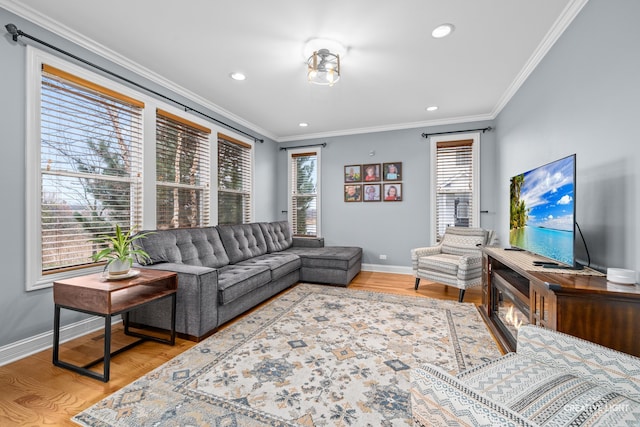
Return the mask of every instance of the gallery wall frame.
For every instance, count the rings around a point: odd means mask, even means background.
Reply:
[[[356,164],[352,165],[344,165],[344,183],[355,182],[362,182],[362,169],[360,164]]]
[[[344,202],[362,202],[362,184],[345,184],[344,187]]]
[[[383,163],[383,181],[402,181],[402,162],[391,162],[387,163]]]
[[[373,164],[364,164],[362,168],[363,175],[362,176],[362,182],[377,182],[381,181],[381,163],[375,163]]]
[[[383,186],[383,196],[385,202],[395,202],[402,201],[403,189],[403,183],[385,183]]]
[[[363,184],[363,196],[364,194],[363,201],[366,202],[379,202],[382,200],[381,193],[381,184],[377,183],[378,184]]]
[[[399,202],[403,200],[403,192],[402,173],[403,167],[402,162],[385,162],[383,163],[355,164],[344,165],[343,173],[344,181],[343,197],[345,202]]]

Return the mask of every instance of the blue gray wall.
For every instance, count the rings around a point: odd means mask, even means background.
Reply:
[[[497,149],[497,183],[498,229],[504,242],[508,241],[508,193],[509,177],[569,154],[577,153],[576,219],[584,234],[592,262],[603,267],[618,267],[640,271],[640,253],[637,246],[640,241],[640,133],[637,127],[640,119],[640,27],[637,22],[640,12],[640,2],[635,0],[590,0],[583,9],[496,119]],[[581,258],[586,261],[586,252],[578,245]]]
[[[0,268],[2,272],[0,299],[0,347],[53,330],[53,301],[51,288],[29,292],[25,291],[25,116],[25,46],[14,43],[4,29],[5,24],[14,23],[24,32],[52,44],[175,99],[223,121],[229,121],[216,114],[135,75],[43,29],[0,8],[0,56],[1,60],[0,73],[0,125],[1,133],[0,184],[3,209],[0,209],[0,223],[2,227],[2,237],[0,247]],[[256,168],[255,185],[255,220],[270,221],[276,219],[276,202],[274,198],[276,182],[276,168],[278,156],[277,143],[267,139],[263,144],[255,143]],[[83,315],[63,310],[62,322],[63,326],[81,319]],[[234,127],[249,131],[236,124],[231,123]]]
[[[431,168],[430,163],[430,140],[423,138],[422,133],[475,129],[494,125],[488,121],[454,125],[373,133],[282,143],[282,147],[293,147],[301,145],[328,143],[321,151],[322,205],[322,234],[327,245],[355,245],[363,247],[363,263],[375,265],[368,267],[375,270],[395,272],[411,272],[410,248],[430,245],[432,241],[430,213]],[[384,163],[387,162],[402,162],[403,202],[375,202],[345,203],[343,198],[344,178],[344,166],[353,164]],[[495,136],[493,132],[481,134],[480,148],[481,177],[481,209],[489,212],[481,215],[481,226],[493,229],[495,216],[493,182]],[[287,157],[285,151],[281,151],[278,189],[287,189],[286,165]],[[279,211],[287,210],[287,194],[280,192],[278,199]],[[387,260],[381,260],[379,255],[387,255]],[[286,219],[286,214],[281,214],[281,219]]]
[[[481,135],[481,208],[490,212],[481,215],[481,226],[497,230],[501,242],[508,242],[508,183],[511,176],[568,154],[577,153],[577,219],[587,239],[592,261],[601,266],[640,269],[638,213],[640,206],[640,143],[635,125],[640,117],[640,28],[635,21],[640,14],[640,2],[633,0],[591,0],[494,122],[485,122],[338,137],[281,144],[289,146],[328,142],[322,152],[323,200],[323,233],[328,244],[361,245],[365,251],[365,263],[390,267],[409,267],[409,249],[432,241],[429,226],[430,165],[428,144],[420,133],[445,131],[494,126],[497,130]],[[5,33],[0,40],[0,74],[2,149],[0,180],[4,209],[0,210],[5,245],[0,245],[0,267],[3,271],[0,304],[0,347],[52,330],[53,307],[51,290],[24,292],[25,186],[24,48],[16,46]],[[404,200],[400,203],[343,203],[342,167],[347,164],[379,163],[400,160],[404,168]],[[256,220],[284,219],[283,210],[287,210],[286,153],[269,141],[256,145]],[[14,23],[23,30],[132,78],[137,77],[1,9],[0,24]],[[379,259],[379,254],[387,254],[386,262]],[[69,323],[75,319],[67,316],[63,321]]]

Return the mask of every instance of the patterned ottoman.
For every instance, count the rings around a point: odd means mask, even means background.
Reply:
[[[517,351],[455,376],[431,365],[412,370],[412,411],[415,424],[425,426],[449,426],[464,425],[483,426],[613,426],[640,425],[640,359],[577,338],[539,327],[529,325],[521,328],[518,333]]]

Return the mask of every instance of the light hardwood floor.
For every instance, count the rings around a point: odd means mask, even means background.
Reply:
[[[0,426],[21,426],[76,426],[69,418],[197,344],[177,338],[175,347],[153,342],[145,342],[112,358],[110,382],[104,383],[52,365],[52,350],[47,350],[4,366],[0,367]],[[366,272],[362,271],[350,284],[348,288],[451,300],[457,300],[459,290],[423,280],[418,291],[414,291],[414,278],[408,275]],[[87,360],[87,355],[98,354],[102,350],[101,333],[95,333],[61,345],[61,360]],[[117,348],[131,339],[123,334],[122,327],[114,327],[112,348]],[[464,301],[477,304],[481,304],[481,288],[467,290]],[[95,369],[100,370],[102,365],[96,365]]]

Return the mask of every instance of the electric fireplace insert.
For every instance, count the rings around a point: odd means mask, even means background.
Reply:
[[[529,281],[514,271],[505,269],[494,269],[491,273],[491,301],[490,320],[496,327],[501,335],[508,343],[511,348],[516,349],[517,331],[522,325],[529,324],[530,313],[529,310]]]

